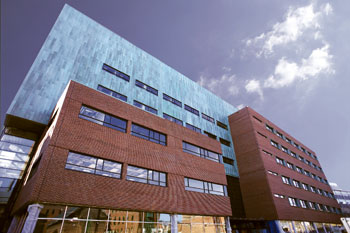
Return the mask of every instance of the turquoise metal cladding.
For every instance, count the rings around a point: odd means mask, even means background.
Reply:
[[[158,110],[158,116],[163,117],[163,112],[188,123],[207,131],[231,142],[231,147],[222,145],[223,156],[235,159],[230,131],[221,128],[216,125],[177,106],[163,99],[163,92],[172,97],[227,125],[229,115],[237,111],[237,109],[209,91],[142,50],[127,41],[66,4],[63,9],[17,93],[7,113],[41,123],[47,124],[51,113],[64,89],[71,79],[87,86],[96,89],[99,84],[127,96],[129,104],[133,104],[133,99]],[[103,62],[131,76],[130,83],[102,70]],[[159,90],[158,97],[134,85],[136,79]],[[229,175],[238,176],[237,165],[225,168]]]

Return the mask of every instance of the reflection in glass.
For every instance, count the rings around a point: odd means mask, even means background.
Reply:
[[[63,224],[62,233],[84,233],[86,224],[86,221],[80,221],[73,219],[65,219]]]
[[[107,221],[89,221],[87,224],[86,229],[86,233],[102,233],[106,232],[107,226]]]
[[[108,220],[109,211],[108,209],[104,209],[90,208],[89,217],[89,219],[100,220]]]
[[[87,219],[88,211],[89,208],[81,207],[68,207],[67,209],[65,218],[68,219],[72,219],[77,220],[75,219],[85,220]]]
[[[62,220],[56,220],[44,219],[46,220],[39,219],[36,224],[34,231],[34,233],[59,233],[62,225]]]

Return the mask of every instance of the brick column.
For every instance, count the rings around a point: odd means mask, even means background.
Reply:
[[[28,215],[25,221],[22,231],[22,233],[33,233],[34,229],[36,225],[37,220],[40,212],[43,207],[42,205],[36,204],[31,204],[33,205],[29,205],[27,209],[28,213]]]

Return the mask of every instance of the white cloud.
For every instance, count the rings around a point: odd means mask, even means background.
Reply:
[[[264,88],[279,88],[291,85],[291,84],[297,80],[306,80],[312,78],[317,78],[321,74],[330,74],[334,73],[332,66],[332,56],[329,52],[329,45],[327,44],[322,47],[323,48],[318,48],[312,51],[311,55],[306,59],[302,59],[300,66],[294,62],[288,62],[285,57],[281,58],[275,68],[274,74],[264,81]]]
[[[204,87],[220,96],[221,93],[225,93],[232,96],[236,95],[239,93],[239,89],[236,84],[236,77],[237,76],[233,75],[223,74],[220,78],[214,79],[216,78],[211,78],[201,75],[199,81],[196,82],[203,87]],[[225,90],[224,92],[222,91]]]
[[[317,7],[312,3],[311,4],[303,7],[295,8],[289,8],[289,9],[283,21],[275,23],[270,31],[263,33],[256,37],[252,39],[247,39],[245,43],[247,47],[255,45],[261,48],[259,50],[256,54],[257,58],[264,54],[266,56],[272,54],[275,46],[281,45],[285,45],[289,43],[297,40],[303,35],[305,31],[312,29],[318,31],[314,38],[317,39],[321,37],[319,30],[321,17],[325,15],[329,15],[332,11],[332,6],[328,3],[320,7],[318,11],[314,9]]]
[[[246,86],[245,84],[245,88],[248,93],[252,93],[257,92],[255,93],[259,94],[260,98],[263,99],[263,93],[260,83],[260,81],[258,80],[252,79],[254,80],[251,80],[247,81]]]
[[[245,107],[245,105],[243,104],[239,104],[237,107],[238,111],[239,110]]]

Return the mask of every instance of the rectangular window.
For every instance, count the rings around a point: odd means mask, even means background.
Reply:
[[[301,150],[305,153],[307,153],[305,148],[301,147]]]
[[[290,206],[297,207],[297,203],[295,198],[289,197],[288,199]]]
[[[191,154],[211,160],[212,160],[216,162],[220,162],[220,156],[219,154],[208,150],[183,141],[183,151]]]
[[[316,210],[316,206],[314,202],[308,202],[310,210],[311,209]]]
[[[69,152],[65,168],[67,169],[84,172],[92,174],[100,175],[110,177],[116,178],[120,179],[121,175],[122,165],[123,164],[112,161],[102,159],[89,156],[80,154],[73,152]]]
[[[218,126],[224,129],[228,130],[228,126],[225,124],[217,120],[217,122],[216,120],[217,126]]]
[[[307,204],[305,200],[299,200],[301,208],[302,207],[303,208],[307,208]]]
[[[287,162],[287,167],[293,170],[294,170],[294,165],[291,163]]]
[[[154,114],[157,114],[158,113],[157,109],[153,108],[142,103],[135,100],[134,100],[133,104],[135,104],[133,105],[139,108]]]
[[[79,118],[85,119],[98,124],[103,125],[108,127],[125,133],[127,125],[127,121],[117,117],[104,113],[86,106],[82,106],[80,110]]]
[[[278,173],[268,170],[267,172],[272,175],[278,176]]]
[[[310,188],[311,192],[316,193],[316,188],[314,186],[310,186]]]
[[[217,138],[217,136],[206,131],[203,131],[204,135],[208,136],[208,137],[216,140]]]
[[[296,171],[302,174],[303,172],[302,168],[297,166],[296,167]]]
[[[283,183],[290,185],[291,185],[291,181],[289,177],[283,176],[281,176]]]
[[[302,188],[307,191],[309,191],[309,186],[307,184],[303,183],[302,184]]]
[[[270,131],[270,132],[274,132],[274,131],[273,127],[270,126],[266,124],[266,129]]]
[[[295,180],[293,180],[293,185],[298,188],[301,188],[300,183],[299,181]]]
[[[285,196],[280,194],[274,194],[275,197],[283,199],[285,198]]]
[[[294,144],[294,148],[295,147],[299,149],[299,145],[294,142],[293,146]]]
[[[146,84],[145,84],[138,80],[135,80],[135,85],[157,96],[158,96],[158,90]]]
[[[286,153],[288,154],[288,149],[286,147],[282,146],[281,145],[281,150]]]
[[[272,153],[268,152],[264,150],[262,150],[263,152],[264,153],[270,156],[273,156]]]
[[[304,162],[304,158],[303,157],[299,155],[298,158],[300,161]]]
[[[258,118],[255,116],[253,116],[254,119],[261,123],[263,122]]]
[[[104,93],[113,97],[121,100],[125,102],[127,102],[127,96],[121,94],[117,92],[111,90],[107,88],[100,85],[99,84],[97,90],[98,90]]]
[[[176,123],[177,124],[181,125],[182,127],[183,125],[183,121],[180,120],[165,113],[163,113],[163,118]]]
[[[186,110],[198,116],[199,116],[199,111],[185,104],[184,106],[185,110]]]
[[[276,157],[276,162],[279,164],[284,166],[284,160],[278,157]]]
[[[277,149],[278,147],[278,143],[272,140],[270,142],[272,146],[276,147]]]
[[[214,118],[211,117],[203,113],[202,114],[202,118],[210,122],[215,124],[215,122]]]
[[[155,185],[164,187],[167,186],[166,177],[166,173],[156,171],[139,167],[128,165],[127,169],[127,173],[126,180],[138,182],[142,183]]]
[[[263,134],[259,132],[257,132],[259,135],[265,138],[266,138],[268,137]]]
[[[110,66],[104,63],[102,69],[116,76],[117,76],[117,77],[129,82],[130,78],[130,76]]]
[[[225,185],[215,184],[216,183],[207,182],[199,180],[188,178],[185,177],[184,180],[185,186],[185,190],[211,194],[219,195],[223,196],[227,196],[227,189]]]
[[[304,169],[304,173],[305,175],[310,177],[311,175],[309,171],[305,170]]]
[[[320,195],[324,194],[323,193],[321,189],[317,188],[317,193]]]
[[[292,157],[297,158],[297,157],[296,153],[295,153],[291,151],[290,154]]]
[[[234,160],[230,158],[224,157],[223,158],[223,162],[230,165],[234,166]]]
[[[230,141],[226,140],[222,138],[219,138],[220,143],[226,146],[230,147],[231,145]]]
[[[292,144],[292,140],[286,137],[285,136],[285,141],[289,143],[290,144]]]
[[[315,205],[317,205],[317,209],[320,211],[324,211],[323,205],[318,203]]]
[[[171,103],[180,107],[182,107],[182,102],[178,101],[178,100],[163,93],[163,99],[169,102],[171,102]]]
[[[201,129],[188,123],[186,123],[186,128],[190,129],[198,133],[201,133]]]
[[[162,133],[152,130],[136,124],[134,123],[132,123],[132,127],[131,134],[133,135],[150,141],[153,142],[166,146],[167,142],[166,139],[166,135]]]
[[[277,131],[276,130],[276,135],[281,138],[283,139],[283,134]]]

